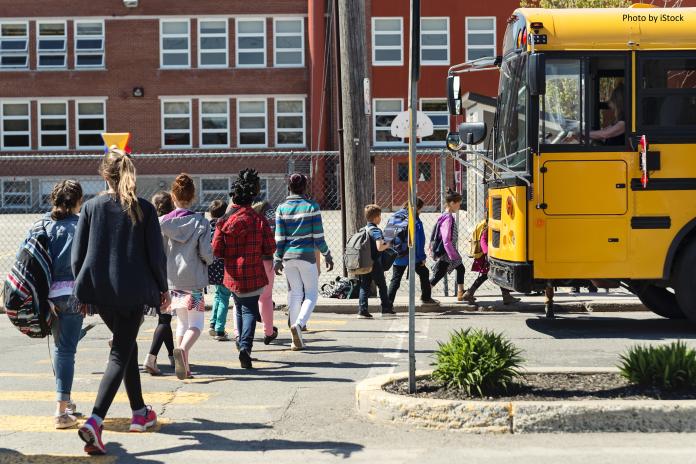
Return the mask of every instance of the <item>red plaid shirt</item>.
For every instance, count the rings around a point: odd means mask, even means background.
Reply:
[[[238,210],[224,221],[218,221],[213,240],[213,249],[215,257],[224,258],[224,285],[237,294],[251,292],[267,285],[268,281],[262,260],[262,256],[272,255],[275,251],[276,247],[273,234],[265,218],[256,212],[249,206],[236,207]]]

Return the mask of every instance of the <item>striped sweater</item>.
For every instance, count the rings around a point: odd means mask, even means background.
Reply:
[[[275,261],[295,259],[301,259],[312,263],[316,262],[315,250],[318,249],[324,256],[330,253],[325,241],[320,209],[316,203],[299,195],[290,195],[276,210],[276,221],[275,234],[276,246]]]

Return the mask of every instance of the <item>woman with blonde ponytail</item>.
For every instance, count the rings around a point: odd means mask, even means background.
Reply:
[[[76,228],[71,260],[75,279],[74,294],[81,304],[91,304],[113,334],[113,341],[109,357],[109,362],[101,381],[91,416],[79,430],[79,436],[86,443],[85,450],[90,455],[106,453],[101,437],[104,418],[123,380],[133,413],[130,432],[143,432],[156,423],[156,414],[143,400],[140,380],[136,339],[145,307],[168,307],[170,300],[167,281],[166,261],[158,217],[153,205],[136,195],[136,170],[131,156],[111,146],[98,171],[110,187],[107,191],[85,203]]]

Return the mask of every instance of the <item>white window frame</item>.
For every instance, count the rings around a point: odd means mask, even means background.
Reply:
[[[3,38],[0,36],[0,41],[9,41],[13,42],[23,40],[25,41],[25,45],[24,50],[15,50],[7,52],[0,52],[0,56],[24,56],[25,60],[25,66],[2,66],[1,61],[0,62],[0,70],[21,70],[29,68],[29,39],[30,35],[29,30],[29,21],[0,21],[0,26],[5,25],[23,25],[25,28],[25,35],[21,37],[15,37],[11,36],[7,38]],[[1,27],[0,29],[0,33],[1,35]]]
[[[69,114],[70,109],[69,106],[69,101],[67,100],[37,100],[37,107],[38,146],[39,150],[49,151],[52,150],[68,150],[70,141],[69,140],[70,129]],[[62,119],[53,115],[44,116],[42,113],[42,104],[58,104],[60,103],[64,104],[66,109],[64,117],[66,127],[65,131],[42,131],[42,121],[45,119]],[[43,146],[42,139],[43,135],[65,135],[66,145],[62,146]]]
[[[20,210],[28,210],[32,208],[33,204],[33,186],[30,178],[22,177],[16,178],[6,178],[0,179],[0,194],[2,201],[1,206],[3,209]],[[29,203],[24,205],[12,204],[8,205],[7,203],[5,189],[5,182],[28,182],[29,188],[28,194],[29,198]],[[26,195],[26,193],[18,194],[12,194],[12,193],[7,196],[14,197],[12,196]]]
[[[239,68],[267,68],[267,52],[268,44],[267,42],[266,17],[250,17],[248,18],[236,18],[235,23],[235,65]],[[239,39],[245,37],[257,37],[260,35],[256,33],[239,33],[239,24],[243,22],[259,22],[260,20],[263,24],[263,63],[261,64],[241,64],[239,59],[240,55]],[[259,53],[259,51],[255,51],[247,53]],[[245,50],[240,53],[244,54]]]
[[[301,68],[305,67],[305,22],[303,17],[290,17],[284,18],[275,18],[273,27],[274,37],[274,42],[273,46],[274,54],[274,67],[281,68]],[[300,37],[301,48],[287,48],[279,49],[275,40],[279,37],[297,37],[298,33],[279,33],[277,30],[277,26],[279,22],[289,22],[291,21],[299,21],[301,26],[299,35]],[[301,62],[296,64],[278,64],[278,51],[283,52],[301,52]]]
[[[223,18],[201,18],[197,20],[198,44],[198,68],[211,69],[220,69],[229,67],[229,20],[224,16]],[[201,31],[201,23],[210,21],[223,22],[225,23],[225,33],[208,33],[204,35]],[[202,40],[204,37],[209,38],[217,38],[224,37],[225,41],[225,49],[210,49],[202,50]],[[206,53],[220,53],[224,51],[225,57],[225,64],[204,65],[202,61],[202,55]]]
[[[31,101],[27,100],[7,100],[5,101],[0,101],[0,149],[4,151],[28,151],[32,149],[31,114],[32,113],[31,106]],[[25,147],[6,147],[4,140],[5,135],[27,135],[29,138],[29,145]],[[4,106],[10,104],[19,104],[26,105],[28,109],[28,113],[26,117],[22,116],[4,116]],[[24,120],[28,121],[28,131],[4,131],[4,120]]]
[[[209,175],[204,175],[199,178],[199,193],[200,191],[199,200],[199,205],[207,209],[208,205],[204,197],[208,194],[222,194],[223,199],[227,201],[228,197],[231,187],[232,182],[230,177]],[[227,188],[224,190],[204,190],[203,186],[205,180],[227,180]]]
[[[45,20],[36,22],[36,65],[37,69],[65,69],[67,66],[67,57],[68,53],[67,46],[67,21],[63,20]],[[64,46],[62,51],[58,50],[53,50],[41,52],[39,47],[41,38],[40,33],[40,24],[62,24],[64,28],[64,36],[46,36],[48,40],[64,40]],[[42,55],[47,56],[56,56],[63,55],[63,66],[48,66],[40,64],[40,59]]]
[[[275,147],[306,147],[306,101],[305,97],[276,97],[274,104],[275,132]],[[298,101],[302,102],[302,144],[281,144],[278,140],[278,134],[284,132],[300,132],[296,129],[279,129],[278,122],[279,117],[285,116],[296,117],[300,115],[300,113],[279,113],[278,106],[278,102],[291,101],[297,102]]]
[[[373,66],[403,66],[404,62],[404,40],[403,17],[372,17],[372,62]],[[400,58],[398,62],[394,61],[378,61],[376,55],[377,49],[386,50],[393,50],[397,49],[397,46],[380,46],[376,45],[376,37],[379,35],[390,35],[394,32],[386,33],[377,31],[376,24],[379,20],[393,20],[398,18],[400,25],[400,44],[398,48],[400,52]]]
[[[237,146],[240,148],[267,148],[269,143],[268,136],[268,103],[266,98],[236,98],[236,116],[237,138]],[[264,129],[241,129],[240,120],[243,117],[264,117]],[[240,110],[241,103],[246,102],[259,102],[262,101],[264,105],[264,113],[249,113],[242,116]],[[265,144],[242,144],[241,139],[242,133],[264,133]]]
[[[400,142],[387,142],[377,141],[377,131],[384,131],[384,129],[378,130],[376,121],[378,116],[385,115],[391,115],[392,113],[377,112],[377,101],[399,101],[401,108],[399,112],[404,112],[404,100],[400,98],[374,98],[372,102],[373,113],[372,122],[372,136],[373,146],[378,147],[384,147],[403,146],[406,140],[402,138]]]
[[[441,66],[450,64],[450,18],[445,16],[446,17],[421,17],[421,48],[420,53],[421,61],[421,65],[426,66]],[[447,59],[444,61],[423,60],[423,50],[433,49],[434,50],[440,50],[444,47],[440,45],[423,45],[423,35],[441,35],[443,31],[436,32],[426,31],[423,30],[422,24],[424,20],[445,20],[446,28],[444,34],[447,39],[446,47],[447,55]]]
[[[449,112],[447,108],[447,99],[443,97],[444,98],[423,98],[419,100],[419,109],[424,113],[429,116],[431,114],[442,116],[446,116],[448,121],[450,116]],[[422,109],[423,103],[427,103],[429,102],[444,103],[445,109],[441,111],[433,112],[427,112]],[[446,140],[440,141],[428,141],[422,140],[418,142],[418,145],[425,146],[444,146]],[[442,125],[437,125],[433,124],[434,130],[445,129],[449,132],[450,127],[449,122],[446,126]]]
[[[75,20],[73,24],[74,37],[73,41],[74,57],[74,69],[101,69],[105,68],[105,24],[104,20]],[[82,36],[78,37],[78,24],[89,24],[100,23],[102,30],[101,36]],[[102,40],[102,45],[101,49],[90,49],[78,50],[77,43],[80,37],[96,40]],[[101,56],[101,65],[78,65],[78,55]]]
[[[199,123],[199,147],[204,148],[228,148],[231,146],[230,133],[230,103],[229,98],[200,98],[198,103]],[[220,117],[224,114],[220,113],[203,114],[203,103],[212,102],[216,103],[225,102],[227,110],[224,115],[227,119],[227,129],[223,130],[219,129],[203,129],[203,118],[209,116]],[[227,135],[227,145],[215,144],[204,144],[203,139],[203,135],[207,133],[223,133]]]
[[[493,55],[495,57],[497,49],[497,18],[494,16],[469,16],[465,18],[465,38],[466,42],[465,51],[466,61],[470,61],[469,54],[469,50],[480,49],[488,49],[492,47],[494,52]],[[469,19],[488,19],[493,21],[493,29],[483,31],[479,30],[473,31],[469,30]],[[493,45],[469,45],[469,34],[480,35],[487,35],[492,33],[493,37]]]
[[[159,28],[159,41],[160,63],[160,69],[186,69],[191,67],[191,22],[190,18],[180,18],[176,19],[160,19]],[[180,50],[174,51],[165,51],[163,47],[165,37],[166,38],[186,38],[188,46],[187,51],[187,65],[164,65],[164,53],[184,53]],[[179,23],[186,22],[187,26],[187,34],[169,34],[165,35],[163,31],[163,25],[166,23]]]
[[[80,145],[80,135],[93,135],[108,132],[107,127],[106,106],[107,98],[92,98],[90,99],[76,99],[74,103],[75,107],[74,115],[75,119],[75,145],[77,150],[94,150],[105,149],[103,144],[88,146],[84,146]],[[102,117],[104,129],[102,130],[86,130],[80,131],[79,126],[80,119],[98,119],[98,115],[79,115],[79,103],[101,103],[103,106],[103,110]]]
[[[161,126],[161,148],[164,149],[192,148],[193,138],[192,113],[193,111],[192,98],[160,98],[160,112],[161,118],[160,122]],[[187,103],[189,107],[188,117],[189,121],[189,130],[181,129],[165,129],[165,115],[164,111],[165,103]],[[165,137],[166,133],[189,133],[189,145],[165,145]],[[182,118],[187,117],[184,115],[174,115],[171,117]]]

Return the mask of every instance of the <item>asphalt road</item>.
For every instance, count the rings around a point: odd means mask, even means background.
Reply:
[[[167,367],[163,377],[142,376],[145,398],[160,415],[162,424],[154,433],[124,434],[131,413],[123,393],[112,406],[104,435],[109,456],[96,460],[101,463],[256,463],[359,462],[382,463],[510,463],[579,463],[696,462],[696,437],[692,434],[561,434],[501,436],[473,435],[441,431],[413,430],[371,423],[357,416],[354,405],[354,384],[367,377],[407,369],[407,317],[358,321],[352,316],[317,314],[311,319],[306,337],[309,349],[303,352],[289,351],[289,334],[279,313],[281,334],[276,345],[255,344],[255,370],[240,370],[233,342],[215,342],[205,333],[190,355],[195,378],[181,383]],[[523,349],[527,366],[615,366],[620,353],[634,343],[662,343],[681,338],[696,348],[696,331],[683,323],[656,318],[650,313],[569,314],[551,322],[531,313],[452,313],[419,315],[417,322],[418,368],[427,368],[437,345],[453,329],[474,326],[502,331]],[[54,384],[45,340],[32,341],[18,334],[4,316],[0,318],[0,463],[79,463],[87,460],[75,430],[55,431],[52,427]],[[73,397],[82,411],[89,414],[107,356],[108,330],[100,323],[79,346]],[[156,319],[147,317],[139,338],[140,360],[148,347]]]

